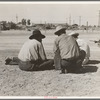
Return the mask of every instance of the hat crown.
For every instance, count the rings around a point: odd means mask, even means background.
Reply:
[[[54,34],[57,35],[58,35],[60,31],[60,34],[62,30],[63,32],[63,34],[66,29],[67,28],[61,25],[58,25],[56,28],[56,30]]]
[[[41,32],[37,29],[35,29],[32,33],[32,35],[37,36],[41,36]]]
[[[30,39],[34,39],[38,38],[38,37],[42,39],[45,38],[45,35],[41,34],[40,30],[36,29],[32,32],[32,35],[28,38]]]
[[[65,27],[63,27],[60,25],[56,27],[56,31],[58,31],[64,28]]]

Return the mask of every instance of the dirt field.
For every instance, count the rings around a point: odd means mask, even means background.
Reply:
[[[96,46],[98,45],[94,43],[89,40],[96,40],[100,39],[100,31],[94,32],[87,32],[89,33],[84,32],[80,32],[80,38],[82,38],[86,40],[89,44],[91,51],[91,55],[90,60],[91,60],[89,64],[84,66],[84,70],[83,73],[77,74],[72,73],[64,74],[60,74],[60,71],[52,70],[39,71],[29,72],[21,71],[18,67],[17,65],[12,66],[10,65],[5,65],[5,58],[9,56],[11,57],[16,56],[17,56],[20,49],[23,44],[28,38],[30,36],[31,32],[23,31],[15,31],[11,30],[13,31],[5,31],[0,33],[0,96],[33,96],[31,97],[38,96],[42,96],[45,98],[47,98],[49,96],[56,97],[56,98],[60,96],[69,97],[100,97],[100,47]],[[42,33],[46,35],[46,39],[43,40],[43,44],[46,51],[47,58],[53,58],[53,43],[56,37],[53,33],[55,33],[52,31],[46,31],[46,33],[44,32]]]

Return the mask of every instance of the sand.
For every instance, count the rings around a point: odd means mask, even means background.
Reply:
[[[96,43],[89,41],[92,40],[96,40],[100,39],[100,33],[99,31],[93,32],[88,32],[88,33],[80,31],[80,38],[82,38],[86,41],[87,41],[90,47],[91,51],[90,63],[84,66],[84,70],[83,73],[78,74],[72,73],[64,74],[60,74],[60,70],[56,71],[57,70],[50,70],[40,71],[28,72],[20,70],[18,66],[16,65],[5,65],[5,61],[6,57],[10,57],[17,56],[20,49],[23,44],[28,38],[30,36],[31,32],[25,31],[10,30],[12,31],[2,31],[0,34],[0,96],[29,96],[33,97],[38,96],[38,97],[42,96],[44,98],[50,98],[69,97],[100,97],[100,49]],[[56,37],[56,36],[53,35],[54,31],[46,31],[46,33],[44,32],[42,33],[46,35],[46,39],[43,40],[43,44],[46,51],[47,58],[53,58],[53,43]]]

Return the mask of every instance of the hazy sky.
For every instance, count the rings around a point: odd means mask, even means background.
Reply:
[[[69,3],[65,2],[67,3],[45,3],[47,4],[41,3],[28,3],[30,4],[26,3],[25,4],[21,3],[11,3],[13,4],[9,3],[3,4],[3,3],[1,4],[0,2],[0,21],[4,20],[8,21],[12,21],[16,22],[16,15],[18,15],[18,19],[20,22],[22,18],[30,19],[33,23],[38,22],[44,23],[46,21],[47,23],[54,22],[68,22],[69,24],[69,16],[71,16],[71,24],[75,23],[79,24],[79,16],[81,16],[81,25],[86,25],[87,20],[89,24],[94,25],[98,25],[99,15],[100,6],[100,2],[96,3],[86,3],[88,2],[84,3]]]

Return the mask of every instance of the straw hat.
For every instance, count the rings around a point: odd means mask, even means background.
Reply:
[[[60,25],[56,27],[56,30],[54,34],[57,35],[58,35],[59,31],[64,30],[66,30],[66,28]]]

